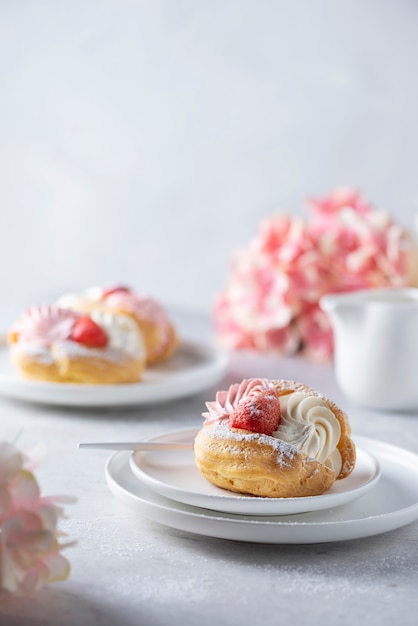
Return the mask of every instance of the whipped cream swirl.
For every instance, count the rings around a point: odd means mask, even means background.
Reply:
[[[108,337],[109,342],[108,347],[117,350],[128,353],[133,358],[143,360],[146,356],[145,343],[136,323],[128,315],[116,314],[97,310],[99,311],[93,311],[90,315],[95,322],[104,329]]]
[[[310,457],[315,459],[334,470],[337,476],[340,472],[342,463],[341,455],[337,447],[341,433],[340,423],[323,398],[303,392],[295,392],[280,397],[281,415],[281,421],[278,429],[272,435],[295,446]]]
[[[151,357],[157,357],[166,350],[172,340],[172,327],[170,319],[163,306],[153,299],[146,295],[135,293],[128,288],[118,289],[107,294],[103,287],[94,286],[82,291],[64,294],[58,301],[59,306],[77,311],[91,311],[104,306],[116,313],[121,312],[131,314],[147,324],[151,324],[157,331],[158,335],[153,334],[153,345],[148,347]]]
[[[58,306],[67,309],[78,311],[90,311],[95,306],[99,305],[102,299],[103,290],[99,286],[94,286],[79,292],[72,292],[62,295],[57,302]]]
[[[150,357],[159,356],[167,347],[171,341],[171,323],[165,309],[156,301],[146,295],[142,295],[128,291],[115,291],[104,298],[107,306],[116,311],[120,310],[131,314],[135,316],[146,323],[150,324],[156,328],[158,333],[158,342],[150,348]]]

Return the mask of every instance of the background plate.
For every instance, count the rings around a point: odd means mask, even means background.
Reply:
[[[137,479],[130,468],[130,452],[116,452],[108,461],[105,468],[106,480],[111,491],[115,496],[142,516],[170,527],[187,532],[224,539],[260,543],[285,544],[308,544],[356,539],[379,534],[399,528],[418,519],[418,456],[406,450],[378,441],[356,436],[355,441],[362,449],[377,457],[382,469],[381,478],[369,492],[349,503],[333,509],[299,514],[291,516],[244,516],[216,512],[175,502],[156,493]]]
[[[140,383],[112,385],[89,385],[66,383],[48,383],[21,379],[10,361],[7,346],[0,349],[0,394],[15,399],[39,403],[67,406],[80,406],[105,407],[156,403],[193,395],[214,385],[222,378],[227,369],[229,361],[227,354],[218,350],[207,344],[183,341],[172,358],[163,363],[147,368]]]
[[[169,452],[135,452],[130,458],[130,466],[135,476],[157,493],[179,502],[222,512],[249,515],[275,515],[292,514],[331,508],[344,504],[363,494],[375,485],[380,476],[380,465],[374,456],[357,447],[357,462],[354,471],[345,480],[337,481],[327,493],[319,496],[292,498],[268,498],[249,496],[226,491],[208,482],[198,471],[192,450],[181,450]],[[198,430],[189,429],[165,433],[149,440],[155,442],[193,442]]]

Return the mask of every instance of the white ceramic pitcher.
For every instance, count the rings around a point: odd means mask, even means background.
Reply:
[[[321,297],[320,306],[328,315],[333,328],[335,347],[335,372],[337,381],[345,395],[357,404],[378,409],[418,411],[418,288],[388,288],[341,294],[331,294]]]

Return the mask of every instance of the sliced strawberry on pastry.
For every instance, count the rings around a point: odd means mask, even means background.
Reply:
[[[108,342],[108,337],[104,330],[91,318],[87,316],[82,316],[76,320],[71,332],[70,339],[89,347],[101,348],[106,346]]]
[[[263,389],[265,390],[252,394],[241,400],[229,417],[229,425],[234,428],[244,429],[253,432],[271,435],[278,428],[281,419],[280,402],[279,397],[274,389]]]

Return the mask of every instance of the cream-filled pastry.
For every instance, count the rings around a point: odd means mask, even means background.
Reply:
[[[329,489],[335,481],[345,478],[355,469],[356,451],[348,419],[345,413],[331,401],[310,387],[294,381],[261,379],[249,379],[233,385],[228,390],[218,392],[215,400],[207,403],[207,411],[203,414],[205,422],[195,439],[194,450],[197,467],[204,477],[214,484],[230,491],[267,497],[298,497],[320,495]]]
[[[78,311],[90,312],[96,310],[104,310],[129,316],[137,323],[144,338],[146,348],[148,364],[164,361],[172,355],[178,346],[178,339],[176,330],[166,311],[162,305],[150,297],[136,293],[128,287],[121,286],[107,288],[93,287],[77,293],[69,293],[62,296],[58,301],[58,305],[67,308]]]
[[[146,354],[144,340],[137,326],[129,316],[97,310],[86,314],[52,305],[32,307],[26,310],[13,325],[8,336],[11,359],[23,377],[40,381],[83,383],[92,384],[109,384],[138,382],[141,378],[146,362]]]

